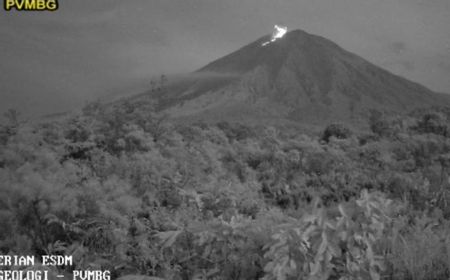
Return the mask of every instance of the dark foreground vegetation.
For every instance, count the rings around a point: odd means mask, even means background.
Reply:
[[[337,124],[322,128],[322,134],[310,135],[280,127],[253,127],[230,123],[181,125],[168,122],[145,107],[126,103],[108,107],[92,104],[86,107],[81,115],[64,120],[21,125],[13,111],[7,113],[8,121],[0,130],[0,254],[24,255],[62,254],[74,256],[74,267],[61,268],[68,272],[74,269],[107,269],[112,271],[112,279],[136,279],[129,275],[144,275],[169,279],[448,279],[450,275],[450,110],[415,111],[404,117],[387,117],[374,111],[369,121],[370,131],[362,132]]]

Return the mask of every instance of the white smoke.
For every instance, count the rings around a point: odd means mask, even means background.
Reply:
[[[287,28],[288,27],[284,26],[275,25],[274,27],[275,29],[273,34],[272,35],[271,40],[263,43],[262,46],[265,46],[271,43],[276,41],[278,39],[282,38],[287,32]]]

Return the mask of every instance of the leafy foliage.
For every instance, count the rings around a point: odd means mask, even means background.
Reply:
[[[236,123],[173,123],[155,111],[151,101],[137,104],[131,100],[106,106],[96,102],[85,107],[82,114],[57,121],[28,124],[18,121],[18,113],[8,112],[8,122],[2,127],[0,149],[0,253],[5,254],[73,254],[76,269],[110,269],[114,279],[407,279],[447,279],[450,275],[449,205],[450,191],[450,147],[446,111],[416,113],[405,117],[389,117],[375,112],[369,122],[372,132],[351,130],[341,125],[329,125],[320,135],[308,134],[281,126],[254,127]]]
[[[334,137],[338,139],[344,139],[348,138],[351,134],[351,131],[343,125],[341,124],[332,124],[328,126],[327,126],[322,136],[322,140],[329,142],[330,138]]]
[[[299,275],[303,279],[327,279],[331,278],[348,279],[380,279],[385,267],[380,244],[388,229],[391,219],[391,201],[375,193],[370,193],[364,190],[359,199],[352,203],[338,204],[337,209],[325,209],[319,200],[315,203],[311,214],[306,214],[298,221],[283,227],[278,233],[273,236],[273,243],[268,246],[268,251],[264,257],[270,259],[264,270],[269,274],[264,279],[298,279]]]

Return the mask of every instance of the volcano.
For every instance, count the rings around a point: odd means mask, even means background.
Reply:
[[[373,109],[388,113],[403,113],[419,107],[448,104],[447,99],[421,85],[391,73],[342,48],[328,39],[299,30],[289,32],[282,38],[266,46],[262,46],[271,36],[265,36],[246,46],[209,64],[185,77],[168,85],[164,91],[149,93],[157,102],[159,109],[174,117],[210,120],[261,120],[272,118],[300,121],[358,120],[362,116],[367,116],[368,112]]]

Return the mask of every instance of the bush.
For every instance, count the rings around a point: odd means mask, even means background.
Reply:
[[[330,138],[334,137],[338,139],[346,139],[350,137],[352,133],[351,132],[348,128],[341,124],[332,124],[328,126],[327,126],[325,130],[322,134],[322,135],[321,139],[326,142],[329,142]]]
[[[415,117],[416,129],[399,119],[387,119],[380,114],[373,116],[371,134],[364,136],[339,124],[328,125],[320,136],[323,141],[300,133],[296,126],[250,127],[245,125],[224,123],[217,125],[168,124],[138,101],[102,106],[95,104],[84,109],[84,115],[48,124],[18,125],[16,113],[9,113],[10,128],[18,128],[0,135],[0,252],[31,255],[50,254],[74,255],[76,269],[99,268],[111,270],[113,279],[133,279],[134,275],[144,275],[168,279],[327,279],[448,279],[450,254],[449,190],[448,175],[450,164],[450,139],[444,137],[445,115]],[[395,205],[403,205],[402,200],[408,203],[407,211],[397,211]],[[323,201],[312,206],[315,197]],[[435,218],[429,219],[430,213],[438,213]]]
[[[389,231],[390,216],[394,213],[392,202],[379,193],[370,193],[364,190],[359,199],[351,203],[339,205],[337,211],[332,211],[323,207],[320,201],[316,201],[311,214],[305,214],[301,219],[286,226],[273,236],[273,242],[266,246],[266,252],[265,257],[268,261],[264,269],[266,273],[264,280],[277,279],[380,279],[385,267],[385,261],[381,244],[385,234]]]
[[[392,134],[392,130],[389,121],[385,118],[381,112],[374,110],[373,109],[370,113],[369,121],[369,125],[372,132],[379,136],[389,136]]]
[[[222,130],[230,141],[230,142],[235,141],[239,141],[244,140],[253,136],[254,136],[254,131],[249,127],[241,124],[235,123],[221,122],[217,124],[217,127]]]
[[[437,220],[423,215],[408,222],[404,217],[397,219],[395,222],[393,234],[389,239],[391,240],[391,248],[388,258],[391,265],[391,278],[396,279],[412,279],[416,280],[449,279],[449,254],[450,245],[447,230],[438,224]]]
[[[434,113],[428,113],[424,115],[415,128],[418,131],[422,133],[430,133],[447,137],[450,136],[450,131],[447,118],[442,114],[432,112]]]

